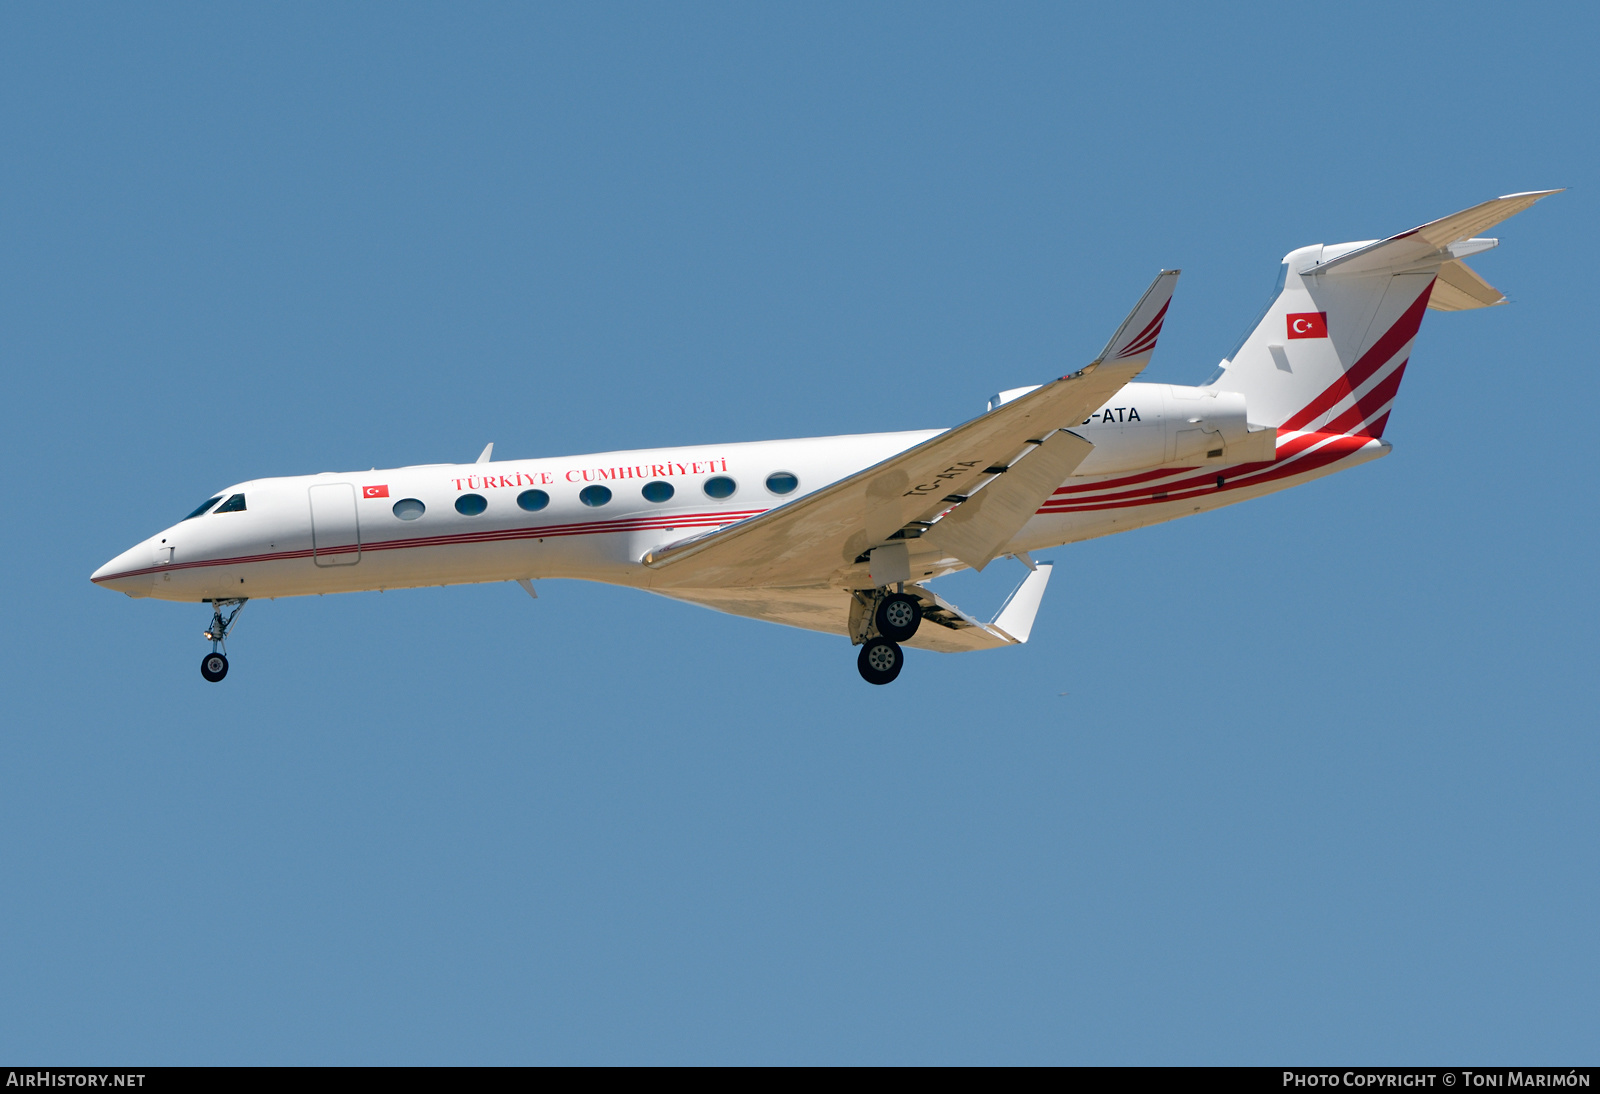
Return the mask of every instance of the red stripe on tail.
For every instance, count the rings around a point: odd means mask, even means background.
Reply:
[[[1279,427],[1285,430],[1302,430],[1312,421],[1348,397],[1415,338],[1428,303],[1434,282],[1430,282],[1413,303],[1361,358],[1300,411]],[[1321,428],[1323,432],[1334,432],[1330,424]],[[1342,420],[1349,415],[1340,415]]]
[[[1368,421],[1394,399],[1399,387],[1408,361],[1402,361],[1396,369],[1360,398],[1357,403],[1322,428],[1325,433],[1348,433],[1361,436],[1381,437],[1383,428],[1387,420],[1387,414],[1367,425]]]

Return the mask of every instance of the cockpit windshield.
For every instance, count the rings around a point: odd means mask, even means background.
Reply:
[[[208,499],[183,519],[186,520],[193,519],[204,514],[223,497],[221,494]]]
[[[246,502],[244,494],[234,494],[213,512],[217,514],[228,512],[241,512],[246,511]]]

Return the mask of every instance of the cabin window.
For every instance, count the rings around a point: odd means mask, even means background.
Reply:
[[[214,514],[246,511],[246,502],[245,495],[241,493],[232,496],[214,510]]]
[[[610,489],[602,485],[595,484],[586,487],[580,492],[579,497],[583,504],[592,507],[598,507],[606,505],[612,498],[612,493]]]
[[[519,507],[525,511],[536,512],[543,509],[549,504],[550,498],[546,492],[536,489],[528,489],[519,494],[516,500]]]
[[[736,489],[736,483],[732,478],[725,476],[716,476],[706,481],[703,488],[706,494],[715,499],[724,499],[733,495]]]
[[[467,493],[458,497],[455,502],[455,509],[464,516],[475,516],[484,512],[487,507],[487,500],[481,495],[473,493]]]
[[[219,495],[211,498],[206,501],[185,517],[184,520],[193,519],[204,514],[223,497]]]
[[[642,487],[642,494],[645,499],[654,503],[662,503],[671,499],[675,493],[675,489],[670,483],[663,481],[654,481]]]
[[[798,478],[792,473],[780,471],[773,473],[766,478],[766,488],[775,495],[786,495],[794,491],[798,485]]]
[[[425,513],[426,508],[423,502],[414,498],[407,498],[396,502],[391,509],[398,519],[409,521],[418,519]]]

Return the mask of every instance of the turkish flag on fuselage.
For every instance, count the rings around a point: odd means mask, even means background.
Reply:
[[[387,485],[377,485],[375,486],[363,486],[363,498],[387,498],[389,494]]]
[[[1315,338],[1328,338],[1326,322],[1327,312],[1312,312],[1310,313],[1290,313],[1286,316],[1287,334],[1288,339]]]

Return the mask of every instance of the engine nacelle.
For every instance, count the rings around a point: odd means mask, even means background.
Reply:
[[[1276,429],[1249,425],[1245,396],[1237,392],[1165,384],[1129,383],[1114,398],[1079,425],[1069,427],[1096,447],[1074,473],[1074,477],[1097,476],[1168,465],[1224,465],[1273,460],[1276,443]],[[1030,387],[1004,391],[990,400],[991,409],[1034,389]]]
[[[1241,393],[1166,384],[1130,383],[1073,431],[1095,444],[1095,449],[1076,471],[1075,476],[1092,476],[1166,465],[1225,465],[1274,459],[1277,430],[1249,425],[1245,395]]]

